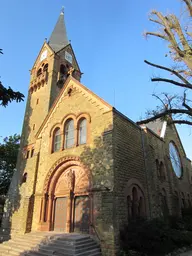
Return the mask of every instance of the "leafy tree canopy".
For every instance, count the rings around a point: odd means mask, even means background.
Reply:
[[[4,195],[7,193],[11,180],[13,173],[16,168],[17,157],[19,149],[20,141],[20,135],[14,134],[15,135],[4,138],[3,143],[0,143],[0,195]]]
[[[19,102],[24,100],[24,95],[21,93],[17,91],[17,92],[13,90],[12,89],[11,87],[5,88],[7,87],[3,86],[2,82],[0,80],[0,105],[4,106],[5,108],[10,102],[14,101]],[[3,54],[2,49],[0,49],[0,54]]]

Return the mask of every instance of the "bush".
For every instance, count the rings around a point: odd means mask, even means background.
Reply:
[[[164,255],[184,246],[188,246],[192,244],[192,232],[173,228],[170,226],[169,221],[165,222],[164,220],[158,219],[154,219],[152,220],[140,220],[132,222],[127,226],[120,232],[120,237],[122,249],[126,252],[130,250],[134,250],[143,253],[140,255]]]

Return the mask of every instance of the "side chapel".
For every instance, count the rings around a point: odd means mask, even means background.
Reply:
[[[62,11],[48,42],[45,41],[31,70],[28,98],[24,120],[21,143],[17,166],[8,193],[2,225],[4,230],[10,230],[11,234],[38,231],[81,232],[85,233],[96,234],[101,238],[103,247],[110,248],[112,254],[118,246],[118,237],[120,228],[132,218],[143,216],[150,218],[172,214],[181,215],[181,209],[190,206],[192,201],[192,178],[191,161],[187,158],[175,126],[159,120],[143,126],[139,126],[91,91],[80,82],[82,74],[74,53],[72,46],[68,39],[64,22],[64,12]]]

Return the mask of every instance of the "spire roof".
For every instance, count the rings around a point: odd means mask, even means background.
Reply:
[[[62,10],[59,16],[58,20],[50,37],[49,42],[50,47],[56,52],[60,50],[64,47],[69,44],[68,38],[67,37],[66,28],[64,22],[64,8],[62,8]]]

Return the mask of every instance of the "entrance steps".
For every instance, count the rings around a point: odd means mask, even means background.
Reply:
[[[73,233],[68,233],[43,232],[33,232],[22,235],[16,234],[11,240],[4,242],[0,245],[0,256],[9,256],[7,255],[14,256],[102,256],[101,252],[100,247],[96,241],[92,239],[90,235],[79,234]]]

